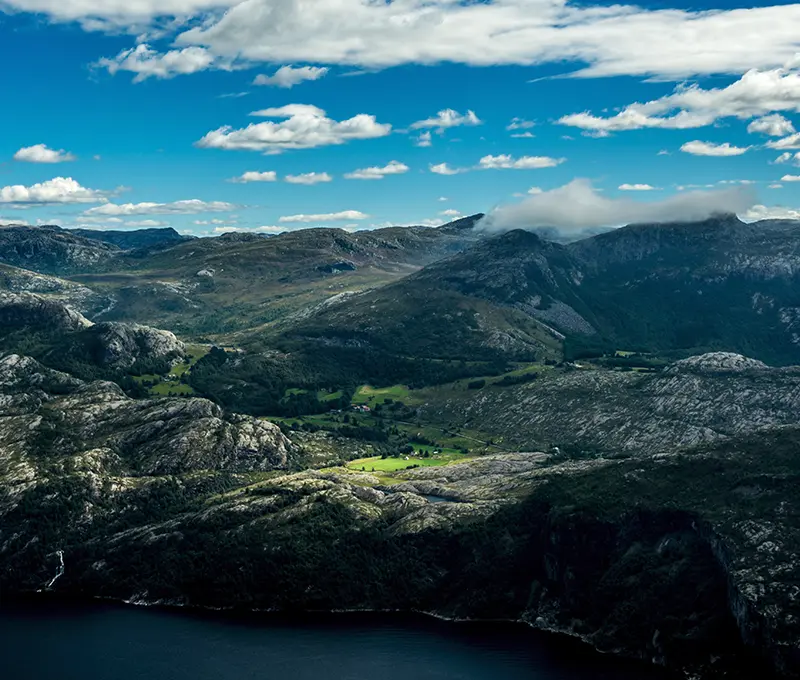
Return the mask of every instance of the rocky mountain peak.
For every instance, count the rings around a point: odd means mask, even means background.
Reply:
[[[185,357],[185,346],[172,332],[153,328],[135,323],[103,322],[94,325],[85,332],[94,345],[99,348],[98,364],[116,368],[129,368],[139,360],[145,358],[149,360],[176,360]]]
[[[70,307],[58,301],[49,299],[35,293],[16,293],[0,291],[0,330],[7,331],[23,327],[38,328],[52,332],[71,332],[91,327],[91,322]]]
[[[690,371],[695,372],[741,372],[753,370],[764,370],[769,368],[765,363],[736,353],[728,352],[713,352],[687,358],[676,362],[667,370],[674,372]]]

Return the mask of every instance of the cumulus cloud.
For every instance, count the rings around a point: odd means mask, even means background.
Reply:
[[[74,155],[63,150],[54,150],[49,148],[44,144],[38,144],[33,146],[19,149],[13,156],[14,160],[25,162],[49,164],[68,162],[76,160]]]
[[[773,164],[777,164],[792,163],[793,165],[800,166],[800,152],[792,154],[791,152],[784,152],[773,161]]]
[[[533,121],[529,121],[519,117],[514,117],[511,121],[506,127],[506,130],[510,131],[519,130],[524,130],[529,129],[535,127],[536,123]]]
[[[647,184],[632,184],[624,183],[619,186],[618,189],[624,191],[651,191],[657,188]]]
[[[325,172],[319,173],[313,172],[294,175],[288,175],[284,178],[287,183],[305,185],[312,185],[320,183],[327,183],[332,181],[332,176]]]
[[[476,126],[483,123],[472,110],[468,110],[466,114],[462,114],[452,109],[446,109],[438,112],[436,116],[428,119],[417,121],[411,125],[411,129],[434,129],[441,134],[447,129],[460,126]]]
[[[788,174],[781,177],[781,181],[784,182],[800,182],[800,175],[794,175]]]
[[[770,219],[777,219],[800,220],[800,210],[796,209],[779,206],[773,206],[755,205],[739,217],[746,222],[752,222]]]
[[[319,214],[302,214],[279,217],[280,223],[304,223],[338,221],[342,221],[361,220],[369,218],[369,215],[359,211],[353,210],[340,211],[342,212]]]
[[[263,86],[274,86],[289,89],[305,81],[315,81],[325,76],[329,70],[327,67],[313,67],[309,66],[297,67],[286,65],[278,69],[272,76],[268,76],[261,74],[257,75],[253,83],[254,85]]]
[[[537,169],[555,167],[566,161],[566,158],[553,158],[545,156],[525,156],[515,159],[511,155],[487,155],[480,159],[478,167],[481,169]]]
[[[251,116],[286,120],[279,122],[269,121],[250,125],[242,129],[236,129],[226,126],[210,132],[195,144],[200,148],[259,151],[267,153],[279,153],[285,150],[305,149],[344,144],[350,141],[383,137],[390,134],[392,128],[391,124],[379,124],[374,115],[360,114],[340,122],[328,118],[325,111],[315,106],[300,104],[292,104],[253,112]]]
[[[773,114],[754,120],[748,125],[747,130],[750,133],[758,133],[770,136],[781,137],[794,133],[795,129],[792,122],[779,114]]]
[[[454,209],[447,209],[439,213],[441,216],[453,218],[457,217],[462,215],[461,211]]]
[[[800,133],[796,133],[784,138],[777,140],[771,140],[767,142],[766,146],[772,149],[778,150],[791,149],[800,149]]]
[[[431,164],[429,167],[430,172],[436,174],[449,176],[459,174],[468,171],[463,168],[455,168],[451,167],[446,163],[435,164]]]
[[[589,112],[571,114],[558,119],[561,124],[588,130],[611,132],[649,128],[674,129],[688,129],[708,126],[720,119],[732,117],[745,120],[776,112],[800,112],[800,64],[791,61],[787,66],[765,70],[750,69],[739,79],[726,87],[705,89],[696,84],[678,86],[672,94],[648,102],[630,104],[613,116],[603,117],[594,116]],[[756,131],[785,129],[787,121],[782,123],[775,118],[769,117],[766,122],[754,123]]]
[[[250,0],[240,3],[215,20],[193,27],[177,37],[179,44],[205,45],[218,54],[241,56],[252,61],[279,62],[299,61],[379,68],[411,63],[433,64],[448,61],[478,66],[575,62],[586,64],[581,76],[650,75],[679,79],[699,74],[740,73],[750,67],[771,68],[792,57],[797,50],[796,26],[800,23],[800,9],[795,5],[735,9],[715,12],[649,8],[629,4],[589,5],[553,0],[488,0],[468,4],[451,0],[409,0],[402,2],[365,2],[361,0],[281,0]],[[10,0],[15,3],[57,2],[53,0]]]
[[[209,69],[218,60],[205,48],[193,46],[161,53],[142,43],[133,48],[121,51],[116,57],[100,59],[95,65],[105,69],[113,76],[120,71],[130,72],[136,74],[132,82],[141,82],[151,77],[162,79],[169,79],[179,75],[186,75]]]
[[[733,146],[729,143],[717,144],[696,140],[683,144],[680,148],[681,151],[692,155],[721,157],[742,155],[748,151],[750,147],[741,147]]]
[[[343,176],[348,179],[363,180],[379,180],[388,175],[392,175],[403,174],[409,171],[409,166],[397,161],[393,160],[383,167],[370,167],[356,170]]]
[[[35,205],[95,203],[106,201],[112,193],[83,187],[75,180],[71,178],[57,177],[51,180],[29,186],[13,185],[0,188],[0,204],[17,204],[22,207],[27,207]]]
[[[108,203],[85,211],[84,215],[124,216],[158,214],[195,214],[207,212],[224,212],[235,210],[238,206],[230,203],[218,201],[207,202],[199,199],[190,199],[167,203],[159,203],[149,202],[120,204]]]
[[[432,136],[430,131],[424,131],[417,136],[414,140],[414,145],[418,147],[428,147],[432,146]]]
[[[262,172],[254,171],[247,171],[239,177],[229,180],[234,183],[268,182],[273,182],[277,181],[277,175],[276,171],[266,171]]]
[[[661,8],[626,2],[602,5],[555,0],[486,0],[468,3],[451,0],[404,0],[400,2],[368,2],[364,0],[81,0],[2,0],[1,7],[47,15],[58,21],[80,21],[85,29],[132,33],[148,30],[154,38],[187,27],[176,39],[180,46],[203,46],[216,55],[253,62],[341,64],[373,69],[412,63],[428,64],[452,62],[481,66],[507,64],[580,63],[580,76],[638,75],[680,79],[700,74],[741,73],[750,67],[771,68],[792,57],[798,47],[796,27],[800,22],[800,8],[795,4],[714,10]]]
[[[528,139],[535,138],[535,135],[529,131],[524,131],[526,132],[510,134],[510,137],[513,138]]]
[[[645,202],[626,198],[607,198],[596,190],[588,180],[577,179],[564,186],[527,198],[519,203],[500,207],[491,212],[479,225],[483,230],[500,232],[518,228],[527,229],[551,228],[574,233],[597,227],[616,227],[631,223],[670,222],[692,221],[706,218],[717,213],[743,213],[756,202],[751,188],[739,187],[706,191],[694,191],[672,196],[662,200]]]

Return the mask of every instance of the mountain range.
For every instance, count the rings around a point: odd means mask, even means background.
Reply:
[[[366,232],[311,228],[273,236],[233,232],[217,238],[185,238],[169,229],[118,232],[35,227],[0,228],[0,537],[0,590],[17,596],[40,590],[71,597],[106,597],[140,603],[266,609],[390,609],[423,611],[446,617],[521,620],[536,628],[573,635],[604,651],[655,663],[695,678],[800,677],[797,484],[800,473],[800,221],[746,223],[728,214],[693,223],[636,224],[569,242],[549,230],[490,233],[477,214],[439,227],[389,228]]]

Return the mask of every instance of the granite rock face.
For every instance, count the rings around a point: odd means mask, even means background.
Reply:
[[[139,324],[115,322],[102,322],[94,325],[82,333],[82,342],[98,348],[96,356],[98,363],[104,366],[123,369],[129,368],[139,360],[145,358],[152,360],[176,360],[185,357],[185,346],[172,332],[153,328]]]
[[[6,465],[15,462],[38,471],[37,460],[45,455],[80,456],[86,451],[110,450],[124,463],[124,469],[147,474],[176,474],[199,470],[262,471],[285,468],[291,459],[291,444],[274,424],[245,416],[225,413],[220,407],[204,399],[167,399],[135,400],[128,398],[116,384],[108,382],[87,383],[45,368],[30,358],[11,355],[0,359],[0,458]]]
[[[61,332],[66,333],[88,328],[92,323],[78,312],[61,302],[49,299],[33,293],[16,293],[0,291],[0,331],[10,331],[23,328],[51,332]]]
[[[546,371],[535,381],[506,389],[485,389],[475,393],[464,393],[452,399],[435,401],[422,407],[425,416],[443,422],[453,422],[465,427],[475,423],[502,436],[505,447],[522,448],[556,446],[567,452],[602,452],[608,455],[634,455],[673,452],[682,447],[717,441],[729,436],[750,432],[759,428],[795,424],[800,406],[800,368],[770,368],[761,362],[731,353],[710,353],[676,362],[659,373],[646,373],[582,369]]]

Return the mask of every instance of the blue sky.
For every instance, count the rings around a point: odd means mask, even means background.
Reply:
[[[0,109],[0,222],[55,223],[65,226],[124,228],[163,224],[196,234],[213,234],[235,229],[273,231],[319,225],[366,228],[388,224],[437,224],[460,214],[498,210],[519,226],[541,222],[580,227],[638,217],[649,220],[730,207],[747,218],[800,216],[800,5],[695,4],[663,1],[638,6],[539,0],[395,0],[389,3],[361,0],[0,0],[0,57],[4,105]]]

